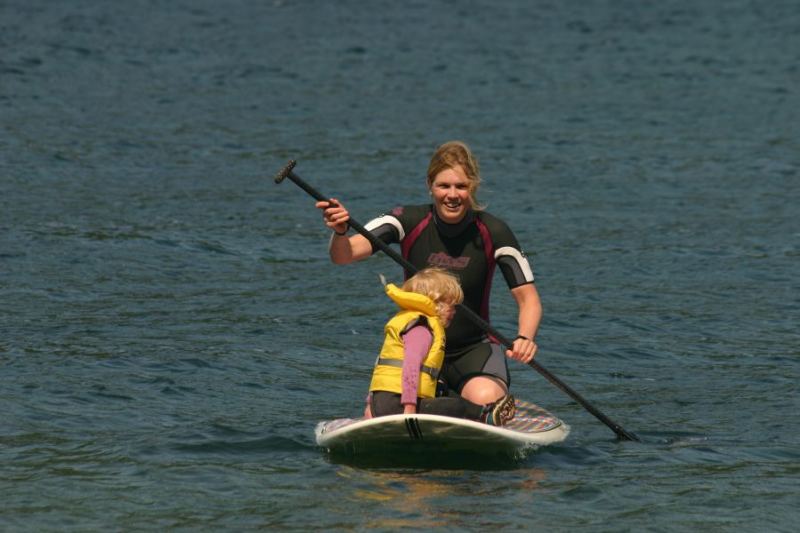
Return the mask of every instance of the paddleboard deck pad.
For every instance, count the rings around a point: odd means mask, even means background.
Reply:
[[[544,409],[534,404],[516,399],[516,413],[514,419],[505,426],[498,427],[466,419],[426,414],[403,415],[399,414],[368,419],[360,418],[347,418],[320,422],[315,430],[317,444],[332,453],[355,456],[360,455],[402,453],[463,453],[485,455],[521,456],[540,446],[563,441],[569,433],[569,426]]]

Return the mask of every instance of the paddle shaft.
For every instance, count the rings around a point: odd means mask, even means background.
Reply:
[[[550,382],[564,392],[612,430],[620,439],[636,441],[641,441],[636,435],[627,431],[600,411],[557,377],[541,365],[535,359],[527,363]],[[351,216],[348,223],[355,231],[363,236],[377,249],[381,250],[404,268],[409,275],[416,273],[418,269],[390,246],[376,237]],[[471,309],[463,304],[459,304],[458,308],[464,315],[483,331],[495,338],[507,348],[511,349],[514,343],[504,336],[491,325]],[[290,161],[288,165],[276,175],[275,182],[279,184],[287,177],[298,186],[318,201],[329,201],[329,197],[325,197],[318,191],[293,172],[296,161]]]

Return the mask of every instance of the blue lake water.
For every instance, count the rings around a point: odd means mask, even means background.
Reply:
[[[174,529],[178,530],[519,529],[606,531],[794,531],[798,515],[800,333],[800,5],[795,1],[442,2],[206,1],[63,2],[7,0],[0,4],[0,410],[0,529],[5,531]],[[450,138],[468,141],[482,162],[482,201],[509,223],[531,258],[544,307],[538,361],[644,442],[618,442],[611,431],[528,367],[512,363],[515,395],[547,407],[572,426],[570,438],[513,464],[478,464],[455,468],[378,468],[333,460],[314,444],[317,421],[358,414],[390,304],[379,287],[378,273],[399,279],[400,269],[382,254],[346,268],[327,260],[327,234],[309,196],[289,182],[276,186],[271,178],[290,158],[298,159],[297,173],[326,194],[342,198],[361,223],[399,203],[425,203],[424,172],[434,147]],[[493,322],[502,332],[515,333],[514,304],[498,273],[492,304]]]

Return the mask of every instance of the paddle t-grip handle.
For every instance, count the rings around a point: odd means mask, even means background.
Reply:
[[[287,177],[291,174],[293,169],[297,164],[296,160],[290,160],[286,166],[277,173],[274,179],[275,183],[279,184]]]

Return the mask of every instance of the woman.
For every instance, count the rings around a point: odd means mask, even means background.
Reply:
[[[432,203],[427,205],[397,207],[391,213],[372,220],[365,227],[384,242],[400,244],[402,255],[418,269],[434,266],[444,268],[457,275],[465,294],[464,304],[488,321],[489,296],[495,266],[499,266],[518,306],[518,335],[505,355],[524,363],[531,362],[537,350],[535,338],[542,315],[541,302],[533,281],[533,273],[512,232],[504,222],[483,210],[477,199],[480,178],[478,162],[466,145],[458,140],[443,144],[435,151],[428,168],[427,181]],[[506,359],[500,346],[493,342],[462,313],[458,311],[446,331],[447,342],[445,360],[439,379],[451,390],[474,403],[485,405],[496,402],[508,394],[510,378]],[[347,264],[364,259],[375,252],[370,242],[360,234],[348,236],[349,212],[337,199],[315,203],[322,210],[325,223],[334,231],[330,243],[330,257],[335,264]]]

